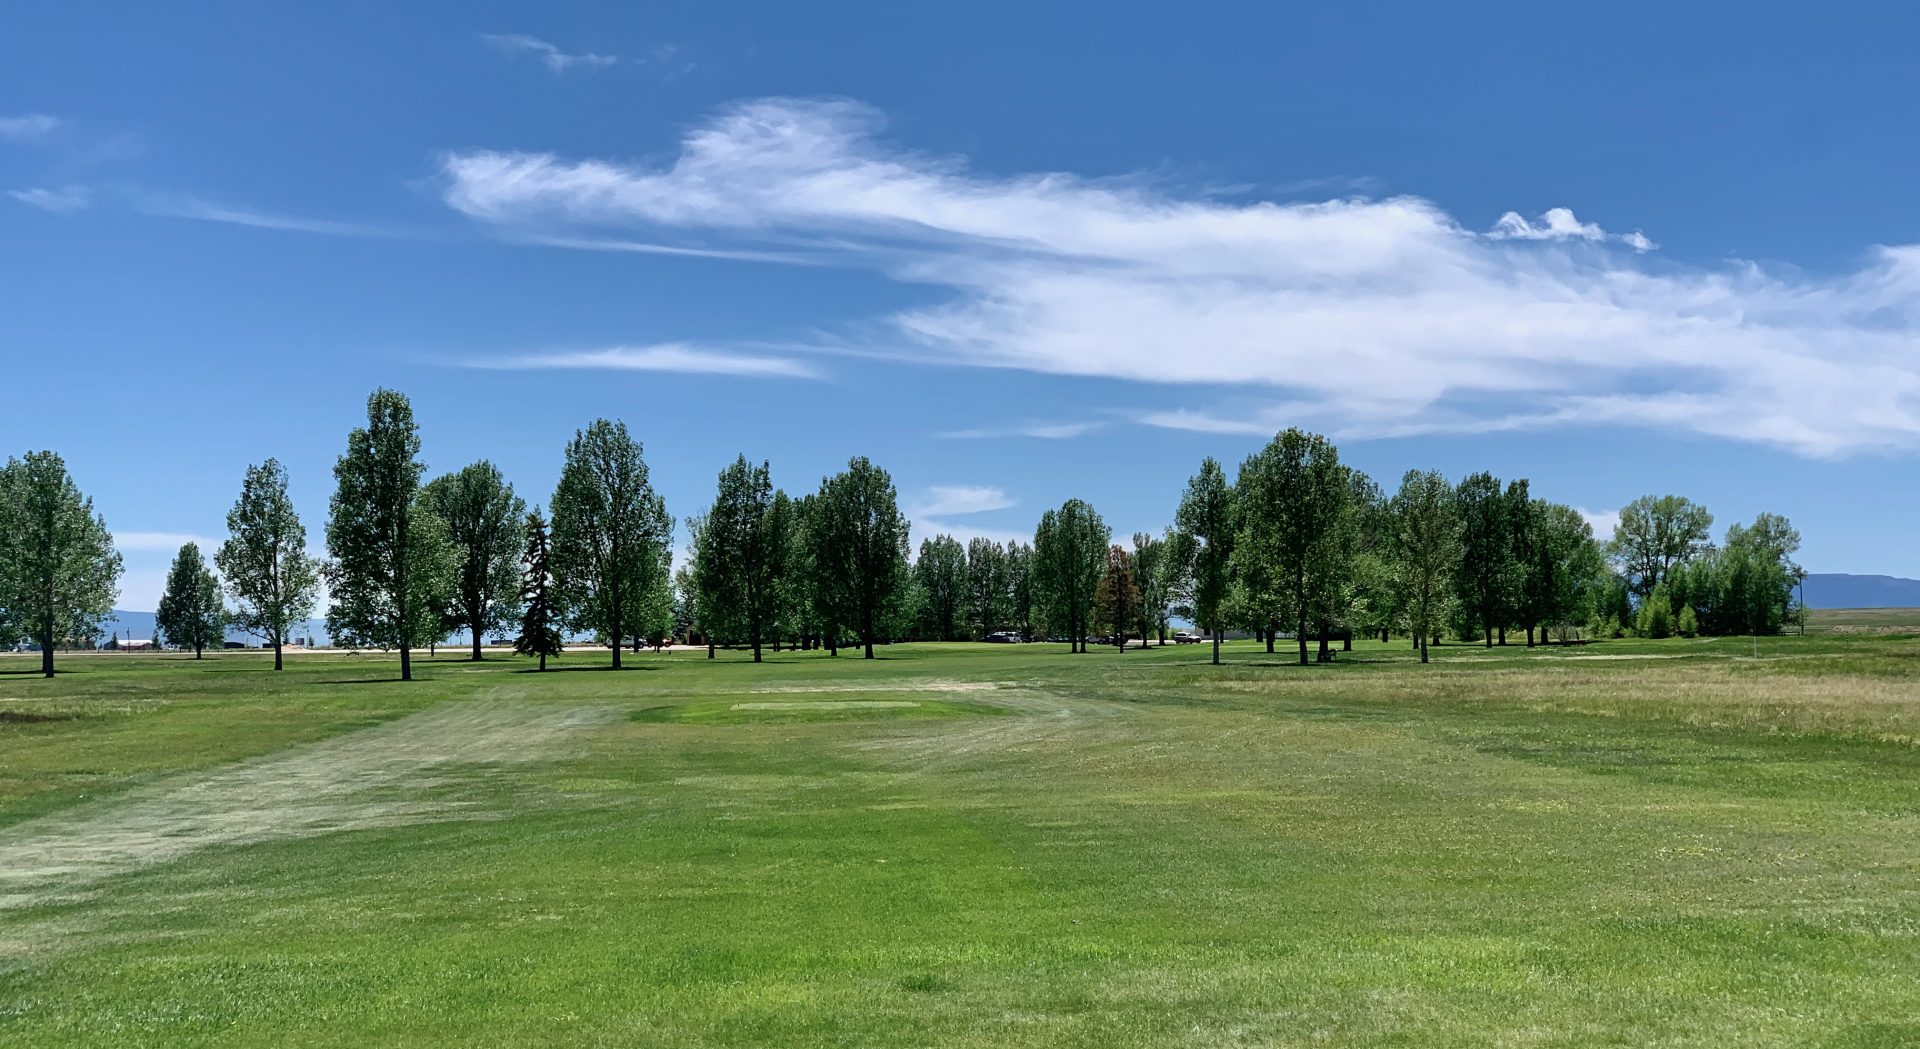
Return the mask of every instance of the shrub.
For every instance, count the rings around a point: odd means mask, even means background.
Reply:
[[[1692,606],[1683,606],[1676,620],[1676,631],[1680,636],[1688,638],[1696,637],[1699,632],[1697,617]]]
[[[1643,601],[1637,616],[1637,633],[1645,638],[1662,639],[1671,636],[1673,629],[1673,616],[1666,589],[1662,586],[1656,586],[1652,593]]]

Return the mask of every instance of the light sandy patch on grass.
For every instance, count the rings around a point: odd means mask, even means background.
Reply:
[[[883,700],[865,701],[837,701],[818,700],[814,701],[780,701],[732,703],[731,709],[753,711],[814,710],[830,710],[876,708],[914,708],[922,705],[916,701],[887,701]]]
[[[16,825],[0,833],[0,910],[74,895],[101,878],[176,859],[202,848],[486,815],[471,802],[452,796],[428,797],[428,789],[453,783],[482,767],[544,758],[562,749],[569,733],[612,720],[618,712],[610,708],[562,708],[520,703],[467,702],[440,706],[387,724],[201,774],[177,777],[108,801]]]
[[[885,692],[919,692],[964,693],[995,691],[1002,686],[993,682],[967,682],[944,680],[904,680],[884,683],[834,683],[763,687],[744,690],[750,694],[783,694]]]

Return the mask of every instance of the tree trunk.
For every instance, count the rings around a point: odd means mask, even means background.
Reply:
[[[195,659],[199,660],[203,658],[203,645],[199,644],[195,644]]]
[[[539,670],[544,672],[546,669],[547,654],[542,650],[539,655]]]
[[[1429,663],[1427,643],[1425,638],[1421,637],[1416,640],[1416,644],[1419,650],[1420,658],[1420,662],[1423,664]]]
[[[1333,662],[1330,647],[1330,629],[1326,624],[1322,624],[1319,630],[1317,661],[1321,663]]]
[[[1352,649],[1352,631],[1348,628],[1342,639],[1342,651],[1350,652]]]
[[[274,668],[277,672],[283,669],[282,640],[276,636],[273,642],[274,654]]]
[[[1271,628],[1264,631],[1265,650],[1267,654],[1275,654],[1275,639],[1277,632]]]
[[[1535,643],[1534,639],[1535,629],[1533,625],[1529,624],[1526,629],[1526,647],[1533,648]]]
[[[42,673],[44,677],[51,678],[55,676],[52,636],[51,628],[42,631],[41,643],[42,667]]]
[[[1507,645],[1506,632],[1506,627],[1503,625],[1498,628],[1498,644],[1503,647]]]
[[[716,658],[716,643],[710,634],[707,640],[707,658],[711,660]]]
[[[1307,629],[1306,619],[1303,615],[1298,621],[1296,634],[1299,665],[1305,666],[1309,663],[1308,654]]]
[[[1216,627],[1211,630],[1212,638],[1212,661],[1213,665],[1220,665],[1221,631]]]

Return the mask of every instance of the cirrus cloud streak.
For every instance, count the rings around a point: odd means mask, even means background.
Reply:
[[[945,289],[943,301],[883,316],[880,341],[916,359],[1161,384],[1271,391],[1266,407],[1234,417],[1213,408],[1152,413],[1141,421],[1238,433],[1296,422],[1355,437],[1593,425],[1633,425],[1766,443],[1816,458],[1920,446],[1920,246],[1875,247],[1854,270],[1819,277],[1742,262],[1701,266],[1659,260],[1643,233],[1613,234],[1560,208],[1531,221],[1513,212],[1479,232],[1422,198],[1340,199],[1316,203],[1228,202],[1138,179],[1094,179],[1059,173],[996,177],[884,142],[878,113],[854,102],[770,99],[739,105],[689,132],[672,162],[654,165],[495,151],[453,153],[443,159],[444,200],[473,219],[501,228],[570,236],[640,228],[651,238],[725,237],[741,248],[810,240],[901,282]]]

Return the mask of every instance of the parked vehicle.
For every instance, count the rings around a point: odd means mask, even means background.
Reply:
[[[1201,636],[1195,635],[1186,631],[1177,631],[1172,636],[1173,641],[1177,644],[1193,644],[1200,643],[1204,640]]]

